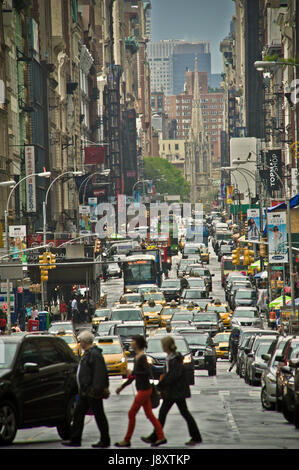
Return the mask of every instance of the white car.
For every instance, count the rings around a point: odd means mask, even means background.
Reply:
[[[122,276],[122,272],[118,264],[116,263],[110,263],[109,265],[108,263],[107,273],[109,277],[117,277],[121,278]]]

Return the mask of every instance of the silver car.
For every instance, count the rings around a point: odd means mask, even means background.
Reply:
[[[276,382],[276,376],[277,370],[279,363],[276,358],[276,357],[281,355],[283,349],[290,336],[286,337],[278,336],[276,342],[272,346],[268,354],[263,355],[265,363],[261,365],[262,371],[263,369],[261,380],[261,403],[264,409],[269,410],[274,410],[276,406],[277,397]]]
[[[249,307],[243,306],[241,306],[236,308],[234,312],[231,320],[232,326],[238,325],[242,326],[246,326],[263,329],[263,320],[259,314],[257,308],[255,307],[247,306]]]

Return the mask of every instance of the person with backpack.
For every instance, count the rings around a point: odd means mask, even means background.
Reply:
[[[202,438],[197,425],[187,406],[186,399],[191,396],[190,389],[187,379],[186,373],[183,362],[183,357],[178,351],[174,339],[170,336],[166,336],[161,339],[163,350],[167,355],[164,373],[157,387],[161,394],[163,401],[159,411],[159,420],[163,428],[168,413],[174,404],[176,404],[182,416],[186,421],[191,439],[184,445],[194,446],[202,442]],[[151,435],[147,437],[141,437],[143,442],[150,443],[156,440],[156,434],[154,430]]]
[[[101,440],[97,443],[91,446],[95,448],[106,448],[110,446],[109,425],[104,411],[103,402],[103,398],[108,398],[109,394],[109,380],[106,365],[100,349],[93,344],[94,340],[94,335],[87,330],[83,330],[79,335],[78,339],[84,352],[79,364],[77,372],[77,378],[79,394],[77,405],[75,410],[70,440],[63,440],[61,445],[73,447],[80,447],[81,443],[84,424],[84,418],[90,408],[95,416],[96,422],[101,435]]]

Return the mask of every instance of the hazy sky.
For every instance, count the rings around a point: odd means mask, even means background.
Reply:
[[[234,13],[234,0],[151,0],[152,6],[152,29],[153,41],[158,41],[162,39],[166,39],[203,40],[210,41],[210,45],[212,65],[212,73],[222,73],[222,56],[219,50],[219,46],[222,39],[227,36],[230,30],[230,22]]]

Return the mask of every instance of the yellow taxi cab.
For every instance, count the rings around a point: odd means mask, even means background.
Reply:
[[[228,304],[219,302],[220,303],[215,302],[213,303],[209,303],[206,308],[207,311],[213,311],[218,312],[222,320],[224,328],[230,328],[231,326],[231,312],[229,307]]]
[[[208,247],[204,247],[200,248],[200,255],[202,263],[206,263],[209,264],[209,251]]]
[[[159,304],[155,304],[157,303],[151,299],[150,301],[145,303],[141,307],[145,324],[146,327],[157,327],[161,326],[161,315],[160,315],[163,308],[163,305]]]
[[[180,310],[182,310],[182,308],[176,305],[172,306],[173,305],[166,305],[161,312],[160,317],[161,323],[161,327],[166,327],[167,325],[170,321],[174,313]]]
[[[228,359],[229,357],[229,343],[230,331],[224,331],[226,332],[221,332],[216,334],[213,339],[213,341],[215,345],[216,352],[216,356],[217,358]]]
[[[143,294],[145,303],[146,302],[150,302],[148,301],[153,300],[156,304],[165,305],[167,304],[166,300],[163,293],[162,292],[152,291],[148,291],[150,292],[146,292]]]
[[[100,324],[100,322],[104,321],[108,319],[110,314],[110,309],[100,308],[99,308],[95,310],[94,315],[92,319],[92,329],[96,331],[96,327]]]
[[[95,345],[102,350],[102,354],[107,368],[108,374],[112,376],[120,375],[124,378],[126,377],[127,365],[127,356],[129,355],[129,351],[125,352],[118,336],[102,336],[100,337],[95,337],[94,341],[94,345]]]
[[[121,296],[119,302],[116,302],[116,304],[134,304],[141,305],[144,301],[144,299],[143,294],[139,293],[126,293]]]
[[[75,334],[71,333],[72,332],[67,332],[63,329],[62,329],[57,332],[57,336],[61,337],[68,345],[73,352],[79,358],[82,354],[82,350],[81,346],[76,337]]]

